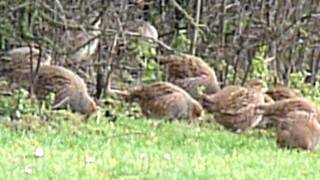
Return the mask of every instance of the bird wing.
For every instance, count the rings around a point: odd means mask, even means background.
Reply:
[[[129,101],[132,100],[136,99],[141,100],[153,100],[161,96],[162,96],[178,92],[179,90],[172,85],[168,83],[164,83],[160,82],[162,83],[156,83],[149,85],[144,85],[136,87],[130,90],[129,91]]]
[[[222,99],[222,103],[220,111],[221,113],[230,114],[235,114],[233,115],[245,113],[247,111],[253,108],[255,105],[263,102],[263,95],[260,99],[260,95],[256,92],[246,88],[239,88],[239,89],[230,93],[228,97],[226,97],[224,101]]]
[[[39,70],[37,77],[35,80],[35,85],[34,89],[36,94],[38,98],[42,99],[46,97],[49,93],[53,93],[56,94],[56,97],[60,97],[63,94],[67,92],[68,87],[72,86],[72,82],[71,79],[65,78],[67,77],[62,76],[60,71],[55,71],[58,69],[50,68],[45,68],[51,66],[42,66]]]
[[[268,95],[274,100],[279,101],[277,100],[287,99],[291,98],[302,97],[301,93],[298,92],[288,88],[284,87],[273,87],[275,88],[271,88],[265,93]]]
[[[158,60],[160,64],[164,66],[170,77],[176,79],[181,79],[189,77],[194,77],[206,75],[207,77],[210,73],[207,71],[211,70],[210,68],[204,61],[197,57],[191,56],[187,56],[172,55],[168,56],[158,56]]]
[[[169,94],[165,95],[156,97],[153,99],[148,99],[140,102],[141,107],[143,114],[147,116],[148,117],[162,117],[160,118],[167,117],[174,118],[179,118],[178,115],[179,113],[183,113],[183,108],[186,104],[185,103],[185,97],[180,93],[176,92]]]
[[[279,101],[277,101],[274,103],[265,105],[264,107],[262,104],[260,109],[262,109],[263,110],[265,115],[286,116],[291,112],[298,111],[313,112],[317,112],[317,108],[312,103],[308,101],[303,98],[294,98],[292,99],[287,99]]]

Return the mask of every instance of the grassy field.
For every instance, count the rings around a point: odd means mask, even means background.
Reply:
[[[117,117],[115,122],[110,122],[110,112],[105,116],[105,110],[100,111],[92,117],[89,122],[84,122],[82,116],[65,111],[53,111],[34,106],[34,102],[28,99],[26,94],[21,93],[14,97],[0,97],[0,179],[149,179],[296,179],[320,179],[320,153],[314,152],[301,152],[294,150],[284,150],[276,148],[274,130],[254,130],[241,135],[228,132],[215,124],[206,124],[200,127],[197,125],[184,122],[167,122],[130,117],[128,113],[121,113],[117,107],[107,106],[111,112],[111,117]],[[21,119],[18,121],[11,121],[15,119]]]
[[[278,149],[275,144],[274,133],[260,130],[255,130],[242,135],[238,135],[227,132],[215,125],[204,127],[199,127],[181,122],[162,122],[139,119],[135,120],[120,115],[115,123],[110,123],[107,118],[102,118],[98,121],[93,120],[88,123],[80,122],[81,117],[76,115],[65,115],[61,118],[63,113],[55,112],[50,114],[58,120],[54,121],[42,122],[38,120],[32,120],[38,122],[26,125],[14,125],[2,122],[0,137],[0,169],[1,179],[142,179],[269,179],[315,179],[320,177],[320,168],[319,153],[302,152]],[[37,157],[35,153],[38,148],[44,151],[43,156]]]

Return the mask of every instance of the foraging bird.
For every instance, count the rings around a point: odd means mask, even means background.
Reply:
[[[102,33],[98,30],[101,24],[101,20],[100,18],[93,24],[92,28],[95,30],[83,31],[73,31],[69,30],[65,32],[61,39],[64,41],[64,47],[66,48],[66,52],[71,54],[67,54],[67,61],[68,63],[70,59],[72,63],[78,63],[87,60],[94,54],[98,47],[99,40],[98,36]]]
[[[303,97],[301,93],[299,91],[291,89],[287,87],[283,86],[274,86],[276,87],[269,88],[266,93],[266,95],[265,97],[270,101],[265,103],[267,103],[276,101],[280,101],[286,99],[301,97]],[[274,126],[274,123],[270,117],[264,115],[262,120],[257,127],[260,128],[269,128]]]
[[[285,118],[277,119],[277,145],[282,148],[296,148],[313,151],[318,149],[320,141],[320,126],[317,120],[317,116],[313,113],[311,113],[304,111],[292,111],[287,114]]]
[[[202,112],[202,108],[200,104],[195,100],[185,91],[179,87],[170,83],[166,82],[158,82],[148,85],[144,85],[140,86],[130,89],[126,98],[130,102],[137,101],[141,108],[142,112],[146,117],[157,118],[182,119],[192,120],[200,117]]]
[[[285,99],[300,97],[302,97],[302,95],[298,90],[294,90],[287,87],[281,86],[276,86],[272,88],[269,88],[266,93],[268,95],[275,101],[277,101]]]
[[[40,53],[39,49],[33,46],[34,47],[29,47],[25,46],[27,47],[21,47],[13,49],[5,53],[1,56],[0,63],[0,76],[2,76],[6,78],[9,82],[13,83],[19,87],[23,88],[28,89],[31,87],[31,61],[32,63],[32,72],[34,75],[37,67],[38,59],[40,60],[40,66],[45,65],[50,65],[51,61],[51,56],[47,54],[44,53],[40,55]]]
[[[265,103],[264,93],[266,90],[266,85],[263,81],[259,80],[252,80],[247,83],[245,87],[232,85],[226,87],[214,94],[210,95],[203,94],[201,101],[203,107],[209,112],[214,114],[214,119],[225,128],[234,132],[242,132],[249,129],[253,128],[258,125],[262,118],[262,115],[255,112],[255,106],[261,104]]]
[[[55,93],[54,108],[60,108],[68,106],[74,111],[78,112],[83,113],[89,116],[96,111],[96,104],[90,96],[87,91],[87,87],[83,80],[76,74],[69,70],[65,68],[58,66],[49,66],[45,65],[40,67],[39,71],[35,80],[34,90],[36,95],[38,99],[43,99],[51,93]]]
[[[158,56],[158,60],[161,65],[163,65],[166,72],[168,76],[168,81],[174,84],[179,86],[183,89],[187,91],[191,96],[197,99],[199,98],[199,91],[201,87],[205,88],[203,93],[208,94],[212,94],[218,92],[220,89],[218,81],[216,77],[215,71],[205,62],[200,58],[195,56],[189,55],[170,55],[168,56]]]
[[[269,103],[257,105],[255,108],[257,113],[262,114],[266,117],[270,117],[271,119],[275,119],[286,118],[289,113],[297,111],[303,111],[308,113],[312,113],[316,115],[318,120],[320,119],[320,112],[316,105],[314,104],[310,101],[305,98],[301,97],[297,97],[297,98],[286,99],[278,101],[276,101],[273,103]]]

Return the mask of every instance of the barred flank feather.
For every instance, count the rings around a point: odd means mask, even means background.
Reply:
[[[194,119],[201,116],[202,108],[200,104],[195,100],[185,91],[179,87],[167,82],[158,82],[148,85],[138,86],[129,90],[129,94],[127,100],[130,101],[134,101],[138,102],[141,108],[144,115],[148,117],[160,118],[183,119]]]
[[[300,97],[302,97],[302,94],[299,92],[295,90],[287,88],[287,87],[278,86],[273,88],[267,89],[269,90],[265,93],[268,95],[275,101],[277,101],[285,99]]]

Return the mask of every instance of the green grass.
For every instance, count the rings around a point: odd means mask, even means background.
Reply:
[[[206,127],[199,127],[181,122],[161,122],[142,119],[135,120],[120,115],[115,123],[110,123],[106,117],[86,123],[80,121],[81,117],[76,115],[65,115],[59,112],[50,113],[51,119],[46,122],[37,123],[25,121],[35,125],[12,125],[2,122],[0,134],[0,179],[142,179],[269,179],[316,179],[320,177],[320,154],[315,152],[301,152],[293,150],[282,150],[277,148],[275,144],[274,133],[257,130],[239,135],[228,132],[214,125]],[[40,147],[44,150],[44,157],[35,157],[35,150]],[[24,119],[31,119],[32,115],[27,115]],[[37,118],[33,121],[40,122]],[[92,162],[88,162],[90,158]]]
[[[121,102],[106,99],[105,108],[94,115],[89,122],[84,122],[83,116],[78,115],[65,111],[53,111],[44,106],[38,106],[34,100],[30,100],[25,92],[20,92],[14,96],[0,96],[0,179],[150,179],[318,179],[320,175],[320,153],[280,149],[276,147],[274,134],[274,130],[253,130],[243,134],[234,134],[227,131],[215,124],[205,124],[201,127],[183,122],[166,122],[154,120],[147,120],[139,117],[139,111],[133,108],[128,112]],[[44,151],[44,157],[35,157],[35,151],[41,147]],[[117,121],[112,124],[109,117],[116,117]],[[103,115],[108,114],[108,118]]]

